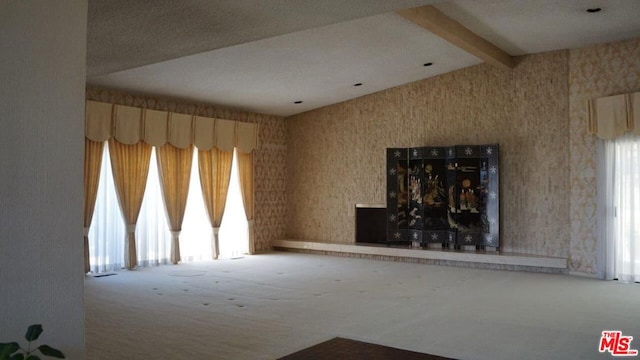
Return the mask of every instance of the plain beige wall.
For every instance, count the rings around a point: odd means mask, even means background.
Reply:
[[[51,1],[47,0],[8,0],[0,2],[0,201],[0,342],[22,341],[27,325],[41,323],[45,329],[40,344],[45,343],[60,349],[71,359],[84,359],[83,249],[82,245],[83,149],[87,4],[86,0]]]

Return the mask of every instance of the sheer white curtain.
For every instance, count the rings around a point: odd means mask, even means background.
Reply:
[[[194,156],[187,204],[180,241],[182,261],[191,261],[208,260],[212,258],[211,250],[212,228],[209,221],[201,191],[200,178],[197,167],[198,161],[198,151],[194,151]],[[224,214],[219,234],[220,244],[220,257],[225,258],[237,257],[248,252],[248,238],[247,223],[243,207],[239,184],[236,155],[233,157],[230,182]]]
[[[233,157],[230,181],[224,215],[222,221],[219,234],[220,242],[220,256],[232,258],[238,257],[249,252],[249,238],[247,221],[243,206],[238,172],[237,157],[237,149]]]
[[[209,221],[201,190],[200,179],[198,171],[198,151],[194,150],[190,180],[189,190],[184,218],[180,238],[180,244],[182,261],[195,261],[211,259],[211,246],[212,230]]]
[[[117,199],[110,162],[108,147],[106,147],[103,155],[98,192],[93,218],[89,234],[90,268],[93,273],[107,272],[124,268],[124,240],[126,228]],[[148,177],[145,192],[136,230],[138,266],[153,266],[170,263],[171,237],[163,203],[154,147],[151,156]],[[200,181],[197,166],[197,151],[195,151],[187,203],[180,240],[182,261],[194,261],[211,259],[211,245],[212,233],[201,192]],[[221,256],[226,257],[234,257],[248,252],[248,238],[246,220],[242,206],[236,161],[234,156],[231,180],[225,213],[220,232]]]
[[[105,147],[100,175],[100,180],[94,215],[90,229],[90,260],[92,272],[106,272],[124,268],[124,239],[126,229],[118,203],[113,178],[108,147]],[[150,266],[168,263],[170,252],[170,244],[171,236],[164,211],[155,155],[155,150],[153,148],[146,187],[136,229],[138,266]]]
[[[89,232],[90,271],[95,273],[111,271],[124,267],[124,238],[126,229],[123,221],[116,194],[110,162],[109,152],[105,141],[105,147],[102,159],[97,197],[92,221]]]
[[[155,147],[152,150],[146,187],[136,228],[138,266],[144,267],[170,263],[171,245],[171,238],[170,227],[167,221],[158,171]]]
[[[598,140],[598,236],[599,240],[598,259],[598,276],[605,279],[617,279],[623,282],[640,282],[640,136],[632,134],[627,134],[619,138],[612,140]]]

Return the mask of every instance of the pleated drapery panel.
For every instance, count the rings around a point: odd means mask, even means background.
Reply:
[[[125,267],[132,270],[137,264],[137,256],[135,238],[135,228],[140,210],[145,190],[149,167],[152,146],[142,141],[132,145],[123,144],[113,138],[109,140],[109,150],[111,158],[111,163],[115,186],[118,199],[124,220],[126,224],[125,253]]]
[[[215,126],[215,142],[217,148],[224,152],[233,152],[234,148],[236,144],[236,132],[235,134],[236,126],[236,122],[234,121],[217,119]]]
[[[167,144],[156,148],[158,169],[167,218],[170,228],[172,236],[171,251],[171,261],[174,265],[181,261],[179,241],[179,235],[181,230],[185,212],[190,180],[193,152],[193,147],[190,143],[183,149],[176,147],[171,144]]]
[[[134,144],[142,140],[148,144],[155,146],[160,146],[169,143],[179,148],[185,148],[191,143],[200,150],[208,150],[215,147],[223,151],[232,151],[236,147],[242,152],[250,152],[258,147],[258,124],[241,122],[156,110],[99,102],[88,100],[86,104],[85,125],[85,136],[94,141],[105,141],[113,137],[124,144]]]
[[[238,172],[243,203],[248,224],[249,244],[249,250],[250,254],[255,253],[255,242],[254,219],[254,188],[253,153],[242,153],[238,151],[237,153],[238,157]]]
[[[588,128],[590,133],[596,135],[600,138],[606,140],[611,140],[620,137],[626,132],[631,132],[640,135],[640,92],[624,94],[593,99],[588,101],[589,111],[589,119]]]
[[[125,106],[115,105],[113,109],[113,119],[114,123],[113,130],[114,132],[113,137],[121,143],[131,145],[138,143],[144,134],[143,110],[140,108]]]
[[[113,104],[91,101],[87,101],[85,111],[85,137],[96,142],[105,142],[113,136]]]
[[[127,226],[127,238],[125,254],[126,268],[136,267],[135,223],[141,206],[133,200],[143,198],[145,183],[139,184],[142,170],[146,179],[149,160],[152,145],[158,148],[168,144],[181,149],[191,146],[197,147],[201,156],[199,169],[204,199],[214,233],[213,246],[215,259],[218,253],[218,232],[224,211],[228,188],[234,147],[241,153],[249,153],[258,148],[258,124],[220,119],[86,100],[85,137],[94,141],[109,141],[109,147],[112,154],[112,165],[114,176],[122,180],[115,180],[118,197]],[[253,169],[250,170],[251,183],[242,187],[250,187],[250,195],[242,195],[250,197],[249,228],[253,229]],[[172,261],[179,261],[179,241],[174,240],[176,252],[172,256]],[[135,150],[125,151],[123,145],[133,146]],[[140,159],[134,160],[129,153],[139,154]],[[253,246],[253,238],[250,231],[250,246]],[[132,195],[127,195],[127,189],[131,189]],[[119,148],[122,154],[116,154]]]
[[[176,147],[181,148],[185,148],[193,143],[193,116],[184,114],[173,113],[169,113],[168,134],[168,143],[172,144]]]
[[[143,138],[145,142],[153,146],[158,147],[162,146],[167,143],[168,135],[168,121],[169,113],[162,111],[152,110],[146,109],[144,112],[144,136]]]
[[[640,92],[636,92],[628,95],[628,100],[630,104],[629,111],[629,116],[628,125],[631,131],[637,135],[640,135]]]
[[[89,228],[92,221],[97,194],[104,146],[104,142],[97,142],[85,138],[84,175],[84,251],[85,273],[90,272],[89,235]]]
[[[235,122],[235,137],[236,135],[235,144],[238,152],[243,153],[249,153],[257,148],[258,140],[258,127],[251,123]]]
[[[206,151],[198,150],[198,158],[199,172],[203,197],[210,223],[213,228],[212,251],[212,258],[217,259],[219,255],[219,239],[218,235],[224,212],[228,191],[231,172],[233,156],[233,151],[222,151],[216,148]]]
[[[193,118],[193,128],[194,142],[199,150],[209,150],[216,147],[216,125],[217,121],[216,119],[198,116]]]

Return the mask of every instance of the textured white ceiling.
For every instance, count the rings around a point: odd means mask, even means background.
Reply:
[[[269,114],[287,116],[480,63],[480,59],[463,51],[392,12],[397,9],[435,3],[441,11],[513,56],[626,39],[640,36],[640,0],[456,0],[445,2],[434,1],[374,0],[253,0],[184,1],[158,0],[90,0],[88,59],[88,84],[140,93],[167,96]],[[603,11],[594,15],[584,12],[589,7],[602,7]],[[425,62],[433,62],[433,66],[423,67]]]
[[[194,55],[92,78],[90,82],[108,87],[161,95],[176,95],[183,99],[198,100],[268,114],[289,115],[332,104],[420,79],[479,63],[480,60],[437,37],[419,28],[394,13],[380,15],[298,32]],[[422,66],[428,62],[434,62],[433,67]],[[299,100],[304,102],[298,105],[293,103]],[[355,88],[354,83],[363,83]]]
[[[437,8],[475,33],[488,40],[511,55],[530,54],[553,50],[578,48],[589,45],[633,38],[640,36],[640,1],[636,0],[452,0],[435,5]],[[586,9],[601,7],[602,12],[591,14],[586,12]]]
[[[87,70],[89,75],[99,75],[149,64],[293,32],[379,14],[405,8],[437,3],[437,0],[240,0],[89,0],[87,54]]]

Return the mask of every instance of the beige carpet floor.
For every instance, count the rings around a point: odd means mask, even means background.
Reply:
[[[116,275],[96,278],[87,275],[85,286],[87,359],[275,359],[336,337],[342,337],[414,351],[461,359],[612,359],[610,355],[597,352],[602,330],[619,330],[634,337],[631,348],[640,349],[640,284],[623,284],[567,275],[482,270],[281,252],[230,259],[120,271]]]

